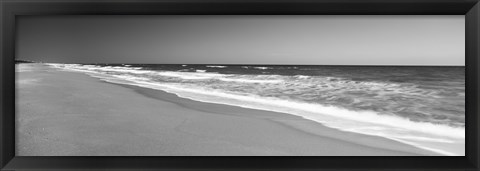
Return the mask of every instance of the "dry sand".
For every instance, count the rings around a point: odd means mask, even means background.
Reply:
[[[199,102],[186,99],[161,91],[125,85],[111,84],[81,73],[69,72],[51,68],[40,64],[22,64],[21,70],[17,70],[16,111],[16,155],[21,156],[215,156],[236,156],[240,155],[257,156],[283,155],[290,156],[355,156],[386,155],[390,156],[419,155],[438,155],[438,154],[385,138],[340,131],[293,115],[243,108],[232,106]]]

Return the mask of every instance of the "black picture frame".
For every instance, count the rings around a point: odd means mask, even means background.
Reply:
[[[174,170],[266,170],[270,169],[289,170],[439,170],[479,170],[479,127],[480,121],[478,116],[479,102],[479,60],[480,22],[480,5],[478,0],[296,0],[279,0],[275,1],[261,0],[232,0],[228,1],[214,0],[199,1],[195,0],[122,0],[88,1],[70,0],[66,1],[56,0],[0,0],[1,20],[1,64],[0,77],[1,81],[0,90],[1,113],[0,122],[0,169],[5,170],[62,170],[75,169],[82,170],[89,169]],[[342,15],[465,15],[466,27],[466,156],[448,157],[294,157],[120,157],[32,157],[15,156],[15,74],[14,70],[15,46],[15,20],[17,16],[26,15],[166,15],[164,14],[227,15],[247,14],[252,15],[278,14],[287,15]]]

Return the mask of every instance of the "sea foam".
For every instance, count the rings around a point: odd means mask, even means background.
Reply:
[[[223,66],[213,65],[208,65],[205,67],[214,68],[227,68],[227,66]]]

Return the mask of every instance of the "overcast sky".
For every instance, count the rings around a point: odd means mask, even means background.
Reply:
[[[23,16],[18,19],[17,40],[17,58],[37,61],[63,63],[147,63],[170,64],[297,64],[322,65],[465,65],[465,23],[463,15],[449,16],[329,16],[322,15],[314,16],[120,16]]]

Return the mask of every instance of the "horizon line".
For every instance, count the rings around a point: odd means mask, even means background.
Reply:
[[[409,64],[404,65],[386,64],[372,65],[350,64],[319,64],[315,65],[309,64],[196,64],[180,63],[182,64],[174,63],[101,63],[97,62],[93,63],[67,63],[61,62],[63,63],[55,62],[39,62],[29,61],[32,63],[49,63],[70,64],[80,64],[84,65],[93,64],[97,64],[118,65],[213,65],[234,66],[248,65],[261,66],[356,66],[360,67],[365,66],[365,67],[372,66],[382,66],[403,67],[423,67],[421,66],[430,67],[464,67],[467,65],[419,65],[413,64],[415,65]]]

